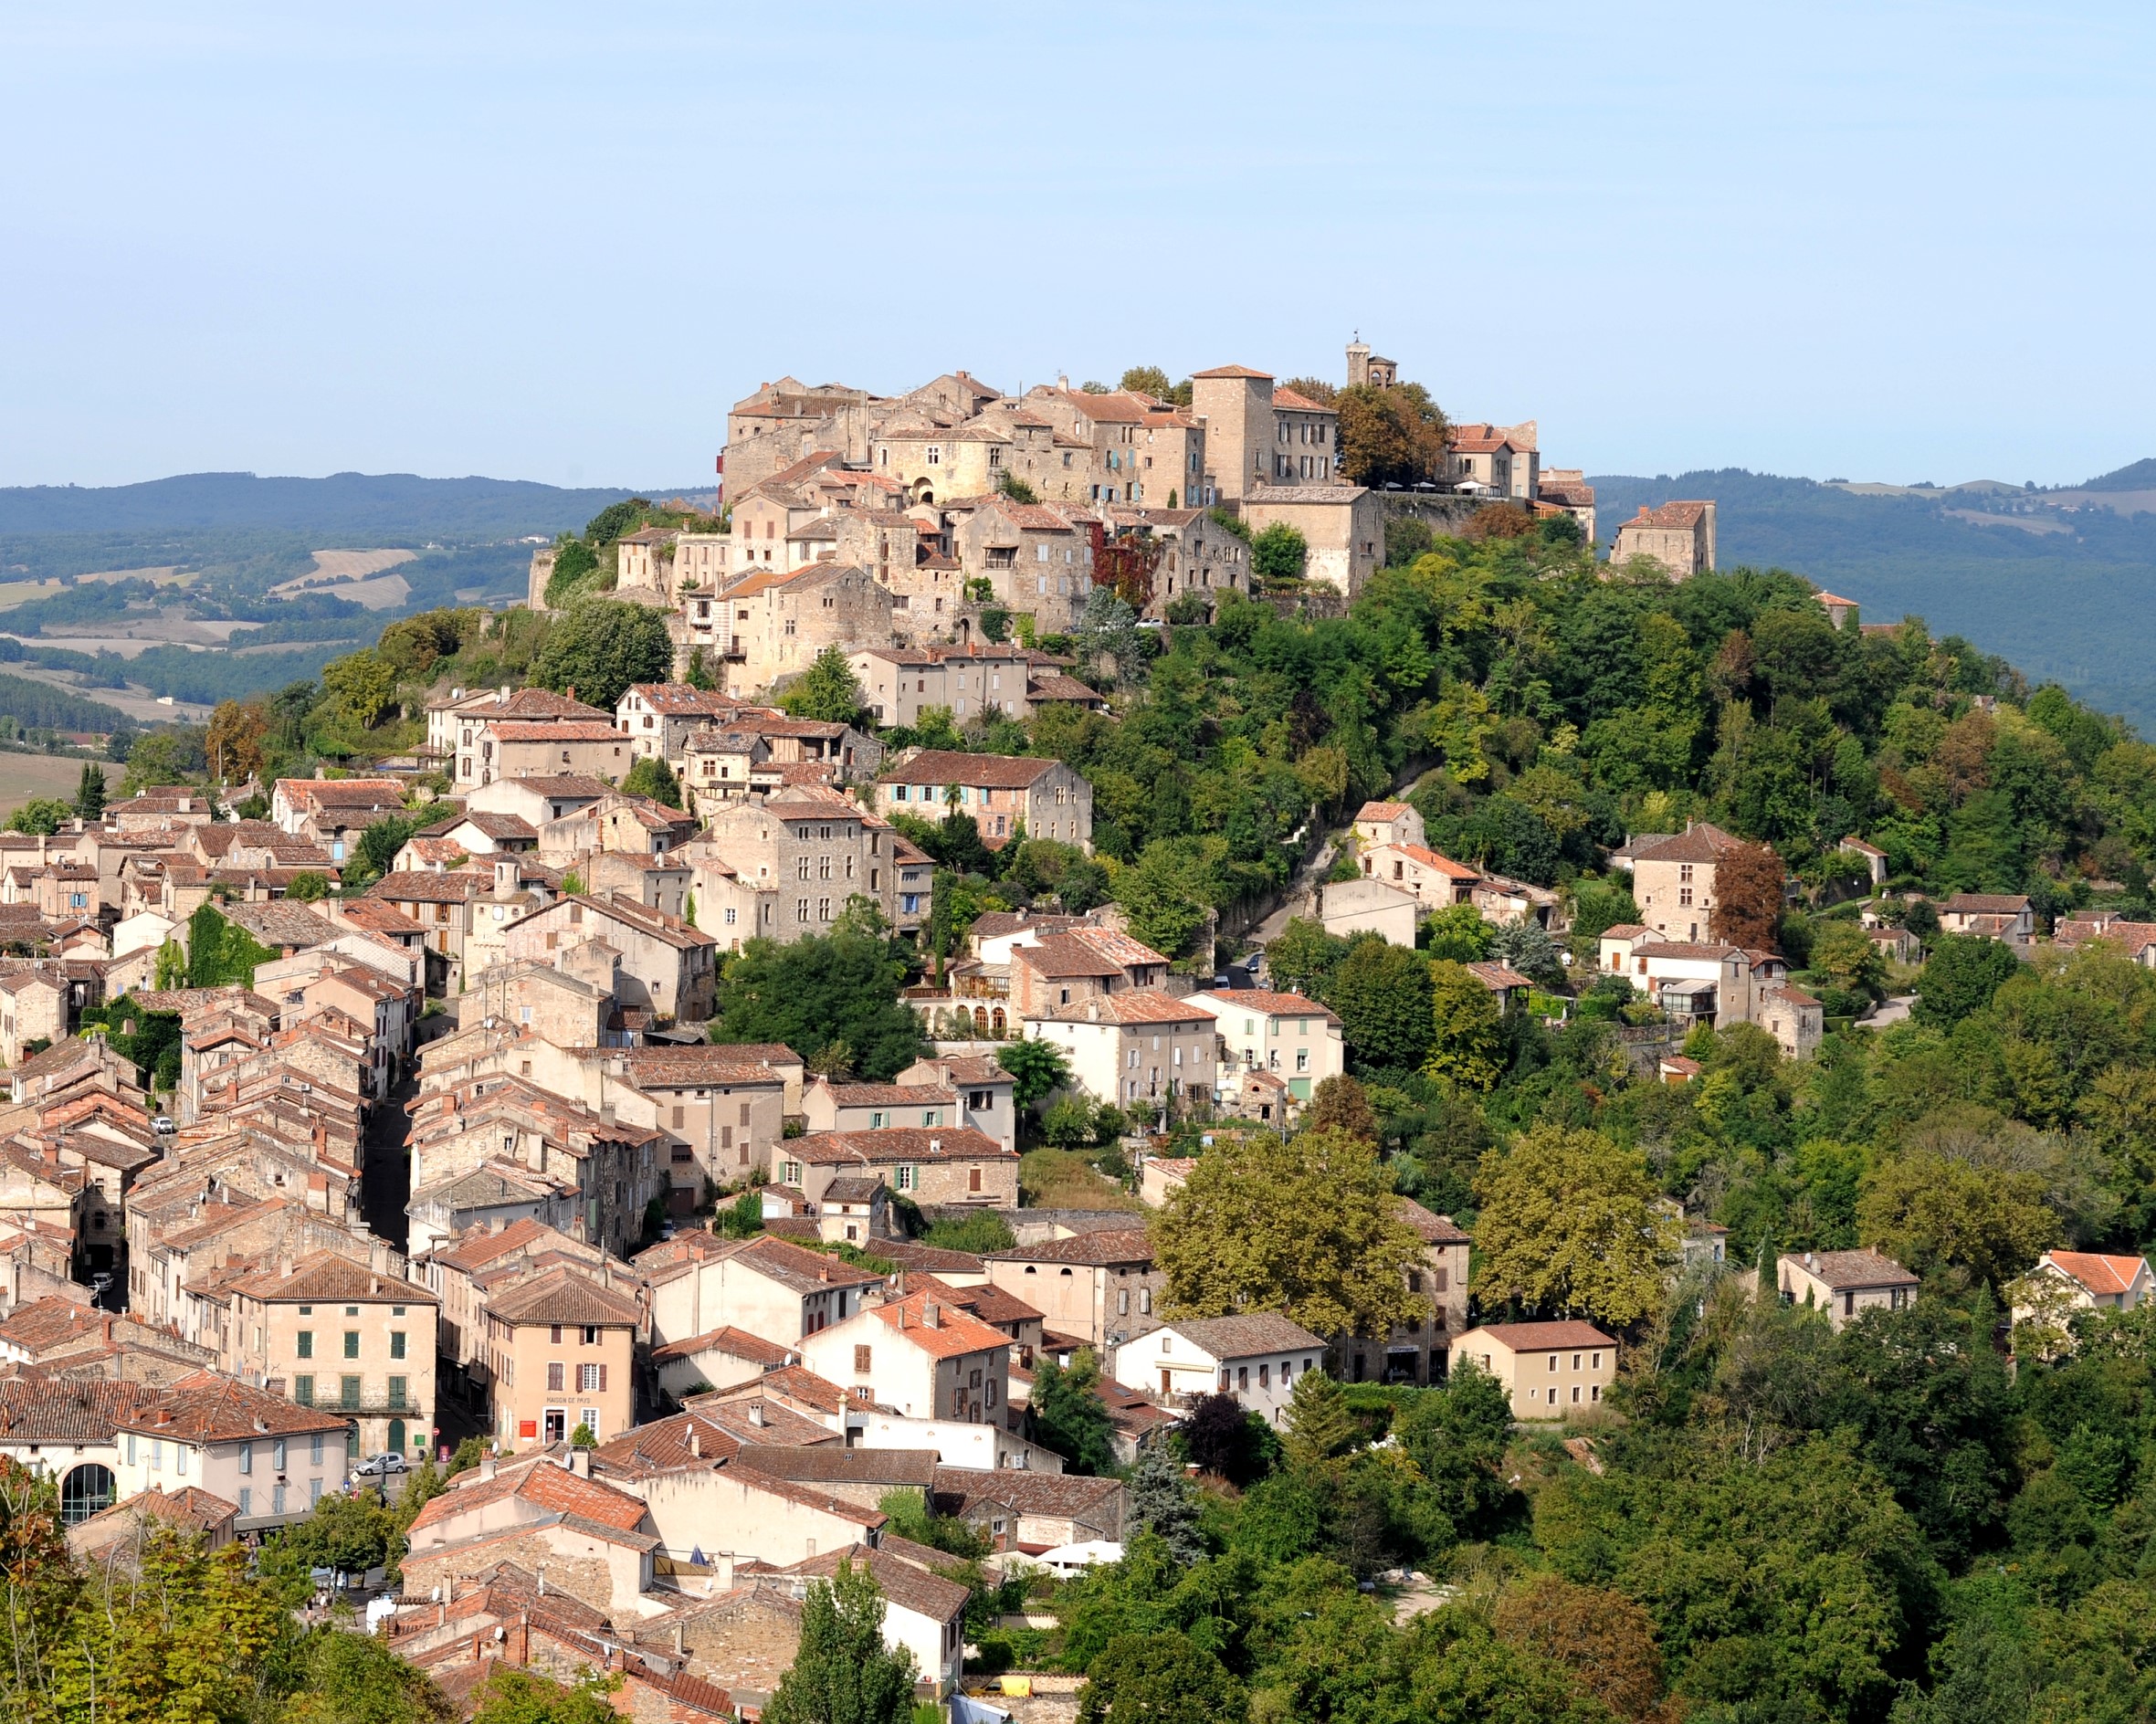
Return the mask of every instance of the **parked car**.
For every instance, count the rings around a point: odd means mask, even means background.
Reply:
[[[392,1451],[367,1457],[353,1469],[354,1477],[385,1477],[405,1474],[411,1470],[404,1456]]]
[[[176,1132],[176,1123],[167,1115],[160,1114],[152,1120],[153,1131],[162,1134]]]

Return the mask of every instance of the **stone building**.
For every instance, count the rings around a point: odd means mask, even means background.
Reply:
[[[1716,503],[1711,500],[1680,500],[1652,507],[1641,504],[1637,516],[1616,528],[1610,556],[1611,564],[1620,566],[1641,557],[1658,564],[1676,581],[1716,569]]]
[[[1246,489],[1240,515],[1255,535],[1278,521],[1301,532],[1308,546],[1306,579],[1332,586],[1351,600],[1370,576],[1384,564],[1383,508],[1377,494],[1361,486],[1288,480],[1278,484],[1260,483]]]
[[[741,687],[762,689],[805,670],[826,646],[874,646],[892,644],[893,595],[858,567],[835,562],[822,562],[803,570],[754,574],[728,590],[722,600],[731,610],[731,639]]]
[[[1023,827],[1026,836],[1090,847],[1092,793],[1089,781],[1064,763],[1051,759],[972,754],[923,749],[879,775],[877,787],[878,808],[886,815],[902,811],[939,825],[955,813],[972,815],[984,842],[994,848]]]

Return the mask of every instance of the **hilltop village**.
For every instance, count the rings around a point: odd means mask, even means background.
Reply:
[[[1229,366],[1005,394],[959,370],[899,396],[781,378],[735,403],[712,499],[629,500],[533,552],[525,604],[404,617],[313,683],[219,707],[195,757],[161,742],[0,835],[0,1473],[34,1475],[74,1559],[106,1572],[252,1575],[310,1622],[363,1624],[414,1696],[486,1719],[516,1680],[639,1719],[817,1719],[815,1684],[883,1682],[882,1718],[1497,1717],[1443,1697],[1512,1688],[1562,1719],[1883,1718],[1924,1651],[1911,1596],[1988,1563],[2046,1564],[2038,1639],[2118,1556],[2140,1460],[2151,1108],[2156,754],[2126,730],[1979,649],[1777,573],[1720,568],[1712,500],[1671,499],[1604,531],[1582,471],[1543,467],[1536,423],[1457,422],[1359,340],[1338,382]],[[1785,1712],[1724,1710],[1739,1665]],[[1392,1698],[1356,1711],[1342,1652]]]

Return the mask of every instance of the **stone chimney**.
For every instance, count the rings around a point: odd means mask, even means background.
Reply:
[[[570,1470],[578,1477],[586,1478],[590,1477],[591,1463],[591,1450],[581,1446],[573,1446],[569,1456]]]
[[[480,1458],[479,1468],[479,1475],[482,1480],[489,1480],[495,1477],[497,1470],[497,1458],[490,1450]]]
[[[765,1427],[767,1422],[764,1405],[761,1400],[750,1403],[748,1413],[749,1423],[753,1426],[760,1428]]]
[[[932,1330],[941,1328],[941,1309],[935,1301],[924,1301],[922,1309],[922,1320],[925,1327]]]
[[[720,1552],[714,1559],[714,1576],[717,1589],[720,1591],[731,1591],[734,1585],[734,1558],[731,1552]]]
[[[688,1445],[689,1452],[692,1459],[701,1459],[700,1434],[692,1419],[688,1427]]]

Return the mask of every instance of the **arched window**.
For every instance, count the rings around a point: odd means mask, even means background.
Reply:
[[[91,1463],[74,1467],[66,1477],[61,1485],[61,1505],[63,1524],[74,1526],[112,1505],[115,1493],[114,1474],[102,1465]]]

